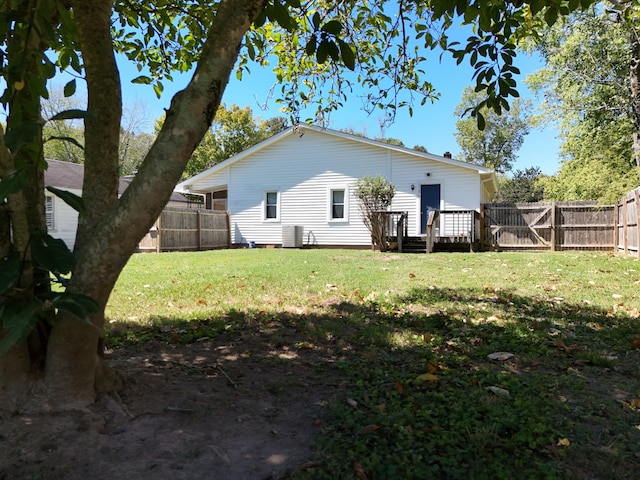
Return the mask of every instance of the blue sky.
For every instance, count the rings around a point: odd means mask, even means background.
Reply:
[[[342,109],[332,113],[327,126],[336,129],[349,128],[366,133],[368,137],[386,136],[400,139],[408,147],[419,145],[426,147],[429,152],[442,155],[446,150],[452,152],[455,158],[460,151],[454,136],[456,118],[452,112],[460,101],[463,89],[472,83],[472,70],[463,63],[459,67],[446,53],[439,61],[439,55],[432,55],[436,59],[427,64],[426,79],[432,82],[442,97],[434,103],[428,102],[423,106],[415,105],[413,117],[409,116],[408,109],[400,109],[393,124],[381,132],[379,121],[382,111],[369,115],[361,109],[361,103],[356,91]],[[239,82],[233,74],[222,101],[227,105],[250,106],[255,115],[265,119],[282,114],[273,98],[269,99],[269,90],[276,81],[270,69],[251,65],[251,75],[245,75]],[[124,107],[138,104],[146,113],[146,130],[151,132],[154,120],[162,115],[163,109],[168,108],[172,95],[186,85],[191,75],[175,75],[173,83],[164,83],[165,89],[161,99],[157,99],[151,86],[130,84],[130,79],[140,74],[123,60],[120,64],[123,81]],[[534,130],[527,136],[518,156],[514,169],[522,169],[534,166],[540,167],[543,173],[554,174],[559,166],[557,133],[552,126],[541,130]],[[522,73],[518,81],[521,96],[533,98],[522,80],[529,74],[542,66],[541,60],[522,54],[517,57],[516,62]]]

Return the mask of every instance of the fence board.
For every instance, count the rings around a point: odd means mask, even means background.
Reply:
[[[600,205],[595,202],[538,202],[536,203],[501,204],[486,204],[483,208],[484,222],[483,243],[494,248],[528,250],[561,250],[566,249],[613,250],[615,245],[614,205]]]
[[[639,187],[622,198],[616,206],[615,217],[616,224],[615,227],[615,241],[617,250],[625,253],[634,253],[640,256],[639,241],[640,203],[640,187]]]
[[[138,250],[142,252],[205,250],[224,248],[230,248],[230,225],[228,212],[197,209],[168,208],[164,209],[156,223],[147,235],[140,242]]]

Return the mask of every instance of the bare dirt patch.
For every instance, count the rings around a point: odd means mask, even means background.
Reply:
[[[286,478],[310,460],[313,437],[320,432],[323,405],[339,392],[341,379],[326,351],[321,354],[311,348],[294,348],[287,340],[287,332],[277,334],[277,341],[258,332],[246,332],[240,336],[224,334],[213,339],[204,339],[187,345],[163,343],[153,340],[142,345],[122,347],[107,353],[107,357],[125,382],[125,389],[118,394],[103,396],[89,412],[43,415],[20,415],[2,419],[0,426],[0,479],[41,479],[45,480],[106,479],[275,479]]]

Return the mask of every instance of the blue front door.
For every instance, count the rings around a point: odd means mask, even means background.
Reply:
[[[429,211],[434,210],[440,210],[441,188],[440,184],[434,184],[432,185],[421,185],[421,212],[420,216],[421,222],[421,233],[426,234],[426,224],[428,219]]]

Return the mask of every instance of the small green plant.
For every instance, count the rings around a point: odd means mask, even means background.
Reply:
[[[360,210],[363,216],[363,221],[371,233],[372,241],[373,245],[378,247],[381,252],[388,251],[388,245],[386,231],[386,217],[385,212],[391,204],[393,198],[395,194],[395,186],[389,182],[386,178],[380,176],[372,177],[366,176],[355,183],[356,190],[356,194],[359,204]]]

